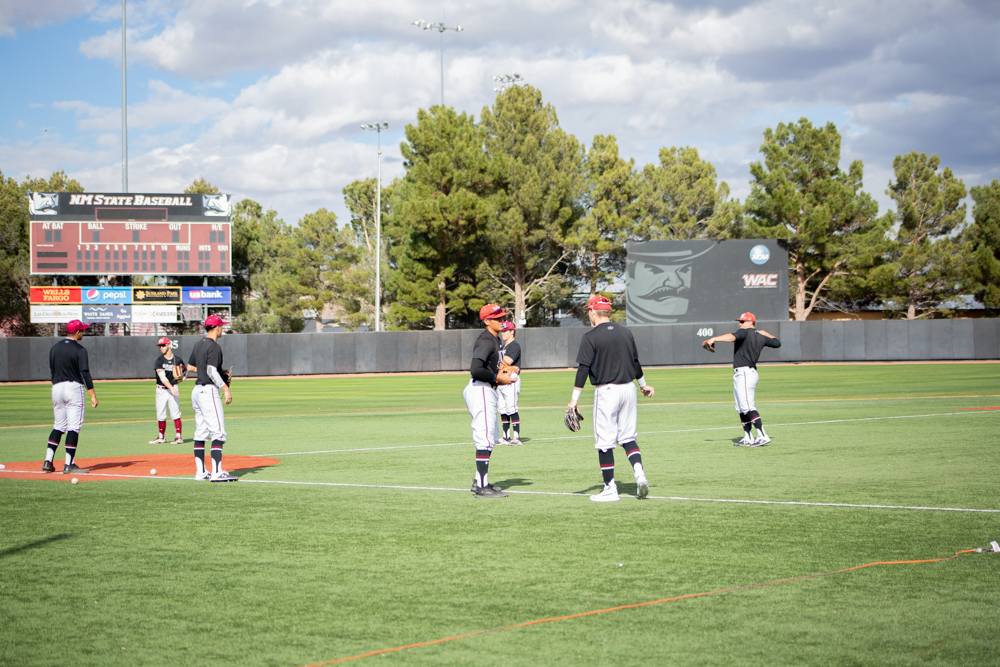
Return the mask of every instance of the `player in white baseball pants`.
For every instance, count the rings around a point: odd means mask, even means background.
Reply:
[[[65,381],[52,385],[51,394],[54,413],[54,430],[64,433],[69,432],[79,432],[83,425],[85,414],[85,386],[77,382]]]
[[[497,423],[498,391],[489,384],[478,380],[470,380],[463,391],[464,400],[471,417],[471,423],[474,443],[476,450],[492,451],[497,439],[498,428]]]
[[[600,450],[613,449],[617,443],[631,443],[637,440],[637,392],[635,383],[626,384],[607,384],[596,386],[594,392],[594,423],[595,449]]]
[[[733,384],[734,388],[735,409],[738,413],[743,414],[756,410],[755,403],[755,390],[759,380],[759,374],[755,368],[743,366],[745,367],[734,368]]]
[[[214,385],[195,385],[191,393],[192,404],[195,414],[195,426],[194,441],[218,441],[224,443],[226,439],[223,405],[218,387]]]

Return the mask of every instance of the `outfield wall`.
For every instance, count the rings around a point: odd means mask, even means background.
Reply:
[[[470,366],[473,343],[481,330],[450,330],[413,332],[228,335],[221,339],[226,366],[232,365],[238,376],[263,376],[464,370]],[[979,360],[1000,359],[1000,319],[948,319],[921,321],[880,320],[865,321],[761,322],[758,327],[781,338],[782,348],[764,350],[761,362]],[[646,366],[716,364],[732,362],[732,344],[718,344],[714,355],[699,347],[703,338],[736,330],[735,321],[718,323],[632,326],[642,363]],[[91,372],[95,379],[153,378],[153,363],[158,354],[155,337],[117,337],[85,337],[83,343],[90,353]],[[527,369],[575,367],[575,356],[585,328],[524,328],[516,334],[523,350],[522,365]],[[0,382],[49,380],[48,355],[54,338],[0,338]],[[186,361],[199,336],[180,336],[179,353]]]

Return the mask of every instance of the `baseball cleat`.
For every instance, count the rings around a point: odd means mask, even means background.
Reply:
[[[508,496],[507,492],[492,485],[487,485],[489,486],[477,488],[474,493],[476,498],[502,498]]]
[[[166,441],[164,437],[160,436],[155,439],[148,442],[152,445],[157,444],[164,444]]]
[[[520,438],[516,436],[511,439],[508,443],[511,446],[519,446],[523,444]]]
[[[502,487],[492,484],[488,484],[487,487],[492,489],[496,491],[503,491]],[[472,485],[470,489],[471,492],[476,493],[477,489],[480,488],[476,484],[475,478]]]
[[[649,487],[647,479],[644,475],[641,475],[636,478],[637,488],[637,499],[643,499],[647,497],[649,493]]]
[[[503,445],[507,446],[511,445],[511,439],[507,437],[502,437],[497,444],[498,445]]]
[[[763,446],[767,444],[771,441],[770,438],[765,435],[757,438],[750,446],[754,447],[758,447]]]
[[[184,443],[184,442],[183,438],[179,435],[177,436],[176,436],[174,440],[170,442],[170,444],[175,445],[179,445]]]
[[[89,469],[85,469],[78,466],[74,463],[64,465],[63,474],[85,474],[89,473]]]
[[[734,442],[734,446],[752,446],[754,441],[754,440],[746,437],[741,440],[735,443]]]
[[[46,461],[43,463],[42,470],[43,472],[54,473],[55,471],[54,465],[52,461]]]
[[[617,489],[616,483],[613,479],[609,484],[605,485],[603,490],[598,494],[590,496],[590,500],[596,502],[617,502],[619,499],[619,495]]]
[[[228,472],[220,469],[217,473],[212,473],[210,481],[215,482],[225,482],[238,481],[239,477],[231,476]]]
[[[201,481],[210,480],[211,476],[210,472],[205,471],[205,472],[196,473],[195,480]]]

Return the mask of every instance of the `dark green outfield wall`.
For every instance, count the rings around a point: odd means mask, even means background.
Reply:
[[[480,330],[362,333],[227,335],[220,340],[227,364],[240,376],[262,376],[460,370],[469,368],[472,345]],[[971,360],[1000,358],[1000,319],[964,319],[960,320],[763,322],[757,326],[781,338],[782,348],[765,348],[761,362]],[[651,366],[731,363],[733,346],[720,343],[717,354],[709,354],[699,346],[710,328],[715,335],[736,330],[735,322],[697,324],[632,326],[643,365]],[[88,337],[83,342],[90,352],[91,371],[95,379],[153,378],[152,363],[158,354],[154,337]],[[574,366],[577,349],[585,328],[539,328],[518,330],[517,338],[523,349],[522,364],[525,368],[564,368]],[[0,382],[49,380],[48,352],[55,340],[51,338],[0,338]],[[186,361],[199,336],[182,336],[179,352]]]

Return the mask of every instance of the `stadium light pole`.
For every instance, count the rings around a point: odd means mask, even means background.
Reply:
[[[388,123],[361,124],[362,129],[368,131],[376,131],[377,135],[378,157],[377,195],[375,216],[376,220],[376,278],[375,301],[375,332],[380,332],[380,294],[381,290],[380,273],[380,253],[381,243],[380,239],[381,231],[380,219],[381,209],[380,200],[381,178],[381,158],[380,137],[381,131],[388,128]]]
[[[444,79],[443,56],[443,33],[448,30],[453,30],[457,32],[464,31],[460,25],[453,27],[446,26],[444,22],[434,23],[429,23],[422,20],[418,20],[410,24],[425,30],[437,30],[440,34],[440,59],[441,81],[441,106],[444,107]]]
[[[127,108],[126,75],[127,66],[126,55],[126,0],[122,0],[122,192],[127,194],[128,190],[127,138]]]
[[[509,87],[518,85],[520,83],[524,81],[520,74],[515,73],[513,74],[507,74],[492,76],[493,80],[499,84],[499,87],[493,87],[494,92],[500,92],[505,90]]]

